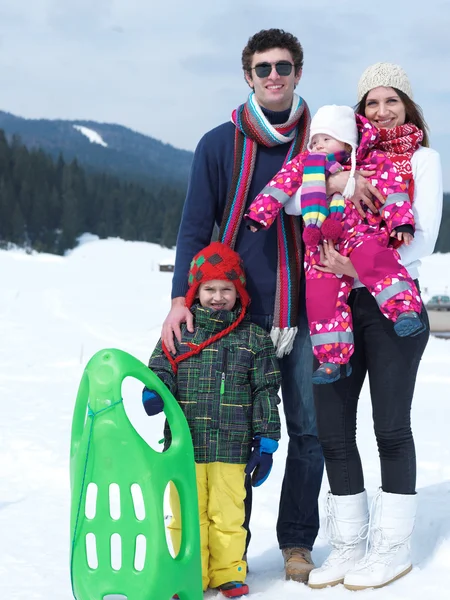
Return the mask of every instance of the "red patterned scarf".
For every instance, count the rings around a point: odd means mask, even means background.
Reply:
[[[411,158],[415,151],[418,149],[423,138],[423,132],[418,127],[411,123],[406,124],[389,129],[380,129],[379,132],[380,137],[379,141],[375,146],[385,152],[392,161],[405,182],[408,182],[408,192],[411,202],[413,201],[414,191],[414,182],[411,163]]]
[[[246,206],[248,192],[253,175],[258,145],[270,147],[290,143],[285,163],[306,148],[309,133],[310,117],[309,109],[303,99],[294,94],[293,104],[289,118],[285,123],[278,125],[270,124],[256,101],[255,94],[251,93],[247,102],[233,112],[232,120],[236,127],[233,176],[219,234],[219,240],[233,248]],[[281,211],[277,219],[278,251],[277,285],[274,312],[274,319],[271,335],[278,357],[291,352],[297,329],[298,305],[302,255],[300,221],[298,217],[290,216]]]

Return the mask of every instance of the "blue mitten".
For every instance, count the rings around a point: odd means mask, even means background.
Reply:
[[[158,414],[163,411],[164,407],[164,402],[161,396],[154,390],[149,390],[146,386],[142,393],[142,401],[147,415],[152,416]]]
[[[249,460],[245,469],[245,473],[248,474],[252,473],[252,487],[259,487],[268,477],[272,468],[273,460],[273,453],[278,449],[278,442],[270,438],[267,438],[256,435],[253,441],[253,448]]]

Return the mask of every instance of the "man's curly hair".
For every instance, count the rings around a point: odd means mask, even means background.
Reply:
[[[261,53],[276,48],[286,49],[291,53],[295,69],[295,74],[298,74],[299,70],[303,68],[303,50],[301,45],[297,38],[292,34],[280,29],[272,28],[274,29],[262,30],[255,34],[249,39],[247,44],[242,53],[242,66],[244,71],[251,75],[251,68],[252,58],[255,53]]]

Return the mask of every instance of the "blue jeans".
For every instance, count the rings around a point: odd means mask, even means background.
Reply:
[[[318,498],[322,480],[324,464],[323,455],[318,439],[311,377],[312,373],[313,356],[305,308],[299,318],[298,330],[291,353],[279,360],[282,377],[282,389],[283,403],[289,440],[285,471],[281,492],[277,528],[277,535],[280,549],[292,547],[302,547],[311,550],[319,530]],[[269,332],[272,325],[273,317],[269,315],[252,315],[251,320]],[[301,306],[305,307],[304,298]]]

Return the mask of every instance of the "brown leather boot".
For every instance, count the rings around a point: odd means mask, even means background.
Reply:
[[[312,560],[310,551],[305,548],[300,548],[294,547],[292,548],[287,548],[282,550],[285,566],[285,574],[286,580],[293,580],[299,582],[306,583],[308,582],[309,574],[315,567],[315,566]]]

